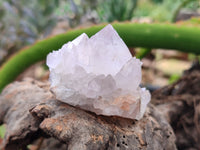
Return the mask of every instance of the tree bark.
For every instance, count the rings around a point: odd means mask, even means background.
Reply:
[[[27,79],[21,82],[15,82],[6,87],[0,96],[0,122],[6,124],[6,134],[3,140],[2,148],[7,150],[18,149],[26,149],[27,145],[32,143],[42,137],[45,138],[42,148],[52,149],[50,144],[45,145],[49,140],[46,138],[52,137],[50,143],[55,143],[62,145],[60,149],[77,150],[75,149],[88,150],[102,150],[106,149],[111,150],[140,150],[138,149],[158,150],[165,149],[172,150],[176,149],[175,140],[175,136],[171,127],[160,112],[151,103],[147,108],[144,116],[140,121],[113,116],[100,116],[90,112],[71,106],[56,99],[49,89],[49,84],[36,81],[32,79]],[[55,144],[51,145],[55,147]]]
[[[200,66],[198,62],[197,64],[193,66],[190,70],[186,71],[185,72],[182,78],[175,83],[171,85],[164,87],[159,90],[155,91],[152,96],[152,100],[151,102],[155,104],[156,108],[160,110],[162,114],[168,121],[171,125],[175,133],[177,141],[176,142],[177,148],[181,150],[186,150],[190,149],[195,150],[199,150],[200,148]]]

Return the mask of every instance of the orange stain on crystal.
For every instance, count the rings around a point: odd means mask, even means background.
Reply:
[[[115,98],[115,99],[112,104],[115,105],[120,105],[121,107],[120,108],[125,111],[129,111],[130,109],[130,104],[134,103],[134,97],[129,94],[129,95],[122,96]]]

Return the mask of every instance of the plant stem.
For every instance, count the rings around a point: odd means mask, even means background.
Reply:
[[[187,52],[196,54],[200,54],[200,27],[193,27],[181,26],[170,24],[149,24],[127,23],[114,23],[113,26],[117,31],[128,47],[137,47],[156,48],[171,49],[175,49],[183,52]],[[38,42],[31,46],[25,48],[9,58],[0,69],[0,92],[7,84],[11,82],[21,73],[27,68],[38,61],[45,60],[48,53],[49,53],[53,50],[58,50],[61,46],[67,42],[72,40],[81,34],[85,32],[89,37],[93,35],[106,25],[99,25],[97,26],[69,31],[67,33],[58,35]]]

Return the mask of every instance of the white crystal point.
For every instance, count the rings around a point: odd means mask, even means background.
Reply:
[[[47,56],[47,64],[50,70],[50,75],[51,89],[55,94],[57,99],[58,99],[74,106],[78,106],[84,109],[100,114],[110,116],[119,116],[138,120],[141,119],[149,102],[151,97],[149,92],[144,88],[140,88],[139,85],[141,81],[141,67],[142,63],[137,59],[132,57],[128,48],[111,25],[107,25],[107,26],[90,38],[84,33],[72,41],[62,46],[62,48],[58,51],[54,51]]]
[[[108,25],[89,39],[89,44],[91,47],[92,52],[91,55],[91,64],[93,64],[93,70],[90,71],[94,73],[95,74],[99,74],[110,75],[108,74],[114,75],[118,72],[127,61],[132,57],[129,51],[129,50],[123,41],[119,36],[118,34],[110,24]]]
[[[141,71],[142,62],[138,59],[137,60],[134,56],[134,58],[131,58],[121,69],[117,74],[115,77],[116,82],[118,87],[125,90],[125,89],[127,90],[134,91],[138,88],[141,81],[142,74]]]

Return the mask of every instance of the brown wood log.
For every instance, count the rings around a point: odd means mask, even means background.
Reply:
[[[156,150],[160,150],[164,149],[171,150],[176,149],[175,140],[175,136],[171,127],[158,110],[153,105],[149,105],[143,118],[139,121],[113,116],[114,117],[104,116],[99,116],[91,112],[85,111],[56,100],[50,91],[48,83],[43,83],[30,79],[19,82],[15,82],[6,87],[0,96],[0,122],[6,124],[6,134],[3,142],[2,149],[10,150],[15,149],[26,149],[27,145],[32,143],[42,137],[44,138],[53,137],[51,140],[59,141],[63,148],[62,142],[65,144],[65,149],[72,150],[80,149],[81,150],[102,150],[106,149],[111,150],[137,150],[141,149]],[[52,149],[49,144],[47,149]],[[44,144],[42,149],[45,149]]]
[[[195,150],[199,150],[200,148],[200,65],[197,63],[194,67],[187,71],[185,73],[182,78],[175,83],[171,85],[164,87],[159,90],[155,91],[152,96],[152,101],[156,106],[156,108],[160,110],[162,114],[168,121],[171,125],[175,133],[177,141],[176,142],[177,148],[181,150],[186,150],[190,149]]]

